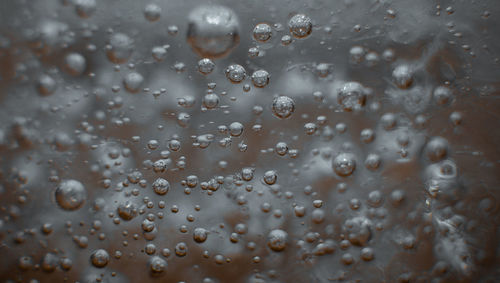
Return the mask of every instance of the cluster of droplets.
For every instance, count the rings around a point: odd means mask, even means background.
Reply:
[[[0,171],[0,194],[17,197],[11,204],[1,206],[0,241],[10,240],[26,252],[16,260],[22,272],[41,270],[50,275],[61,269],[69,279],[74,262],[89,272],[88,281],[106,281],[110,276],[121,282],[136,277],[116,266],[143,261],[151,278],[196,278],[199,269],[221,266],[220,279],[204,277],[201,282],[219,282],[237,264],[244,274],[233,281],[302,281],[286,274],[291,268],[306,266],[318,274],[318,281],[358,279],[350,273],[362,268],[359,277],[370,278],[373,265],[388,272],[387,281],[410,282],[412,265],[395,265],[401,255],[432,254],[432,273],[418,271],[426,281],[430,275],[445,280],[454,272],[469,279],[480,255],[474,254],[467,241],[478,224],[466,218],[465,189],[458,169],[462,164],[446,127],[441,131],[432,130],[429,124],[436,121],[431,111],[446,112],[453,134],[459,134],[466,123],[464,113],[455,109],[466,80],[447,79],[457,75],[451,63],[443,64],[444,74],[432,75],[436,58],[422,55],[418,60],[387,47],[380,52],[367,34],[371,25],[356,24],[350,31],[362,35],[347,49],[336,41],[348,65],[337,64],[336,46],[330,46],[332,37],[343,40],[344,23],[333,19],[331,28],[319,17],[313,19],[302,13],[290,13],[283,24],[279,22],[280,13],[273,13],[272,22],[255,22],[244,30],[235,9],[218,5],[201,5],[191,10],[185,20],[186,38],[175,38],[184,25],[164,27],[169,45],[159,39],[144,44],[136,30],[119,25],[108,28],[100,50],[106,59],[103,76],[93,55],[100,51],[91,34],[100,30],[89,21],[102,15],[97,0],[75,0],[70,3],[81,19],[85,49],[70,44],[74,34],[61,24],[43,24],[40,42],[32,44],[37,56],[46,61],[16,65],[15,72],[20,83],[32,75],[27,70],[50,60],[42,56],[58,43],[63,47],[60,72],[55,68],[34,72],[34,86],[43,102],[39,108],[28,108],[26,117],[16,117],[9,126],[0,128],[0,148],[11,168]],[[50,218],[39,229],[19,227],[26,217],[23,207],[39,195],[49,195],[57,210],[35,204],[36,220]],[[150,26],[161,26],[167,21],[165,3],[153,2],[140,6],[140,20]],[[39,233],[44,254],[40,257],[22,248]],[[310,63],[296,63],[323,48],[332,56]],[[480,199],[481,214],[494,212],[495,198]],[[384,13],[384,21],[398,20],[404,14],[390,8]],[[324,262],[340,273],[334,278],[320,271]],[[248,58],[235,58],[241,41],[247,51]],[[51,124],[36,120],[39,115],[50,117]],[[180,54],[186,43],[195,52]],[[84,257],[92,269],[84,268],[79,257]],[[32,169],[33,159],[38,167],[46,166],[50,170]],[[67,33],[71,40],[52,38]],[[200,92],[194,89],[198,84],[209,87]],[[44,177],[49,181],[50,189],[43,188]],[[192,261],[193,272],[185,272]],[[380,30],[373,38],[381,38]]]

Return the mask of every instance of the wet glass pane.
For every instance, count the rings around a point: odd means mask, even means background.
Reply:
[[[39,0],[1,0],[0,9],[0,282],[249,282],[500,282],[500,99],[500,1],[340,0],[289,1]]]

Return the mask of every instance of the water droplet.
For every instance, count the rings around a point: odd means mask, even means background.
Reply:
[[[198,71],[203,74],[209,74],[213,71],[215,67],[215,63],[210,59],[209,58],[205,58],[198,61]]]
[[[57,268],[59,261],[59,260],[58,256],[52,253],[46,253],[44,257],[43,258],[41,265],[43,271],[44,270],[46,272],[53,272]]]
[[[161,273],[165,270],[167,266],[167,262],[163,259],[158,256],[153,256],[149,261],[150,268],[151,272],[156,273]]]
[[[91,256],[91,263],[96,267],[101,268],[105,267],[108,263],[110,258],[108,253],[106,250],[102,249],[97,249],[99,250],[94,251]]]
[[[281,44],[285,46],[286,46],[292,43],[293,40],[291,36],[289,35],[283,35],[281,39]]]
[[[360,134],[361,138],[361,141],[365,143],[371,143],[375,138],[375,132],[371,129],[363,129]]]
[[[219,97],[214,93],[209,93],[205,95],[203,99],[203,105],[208,109],[212,109],[218,106],[219,102]]]
[[[125,87],[129,92],[134,93],[138,92],[140,89],[144,80],[143,76],[140,74],[136,72],[132,72],[128,74],[124,78],[123,82]]]
[[[281,156],[285,156],[288,151],[288,147],[286,143],[284,142],[278,142],[275,147],[276,153]]]
[[[86,68],[86,60],[81,54],[77,53],[69,53],[65,58],[65,67],[68,73],[74,76],[78,76],[83,74]]]
[[[440,86],[436,87],[433,93],[434,98],[435,102],[439,105],[445,105],[449,103],[451,99],[452,95],[452,93],[450,89],[448,87],[444,86]]]
[[[152,51],[152,55],[154,59],[158,61],[162,61],[166,58],[167,52],[166,48],[162,46],[155,46],[157,47],[153,47]]]
[[[271,231],[268,235],[268,245],[271,250],[278,252],[283,251],[286,247],[286,246],[288,239],[288,233],[280,229],[276,229]]]
[[[228,66],[225,71],[226,77],[233,83],[238,83],[242,82],[245,78],[246,76],[246,72],[244,68],[240,65],[236,64],[231,64],[233,65]]]
[[[107,47],[107,53],[108,59],[112,62],[116,64],[120,64],[124,63],[128,60],[132,53],[134,48],[134,43],[132,39],[127,35],[123,33],[115,33],[110,36],[109,44]]]
[[[304,38],[310,35],[312,31],[312,22],[310,18],[303,14],[296,14],[289,20],[288,25],[291,33],[297,38]]]
[[[365,164],[366,168],[373,171],[378,169],[380,167],[381,159],[379,155],[377,154],[370,154],[366,157],[365,162]]]
[[[122,203],[118,206],[117,211],[118,215],[124,220],[130,220],[134,218],[137,214],[137,210],[134,204],[128,201],[124,203]]]
[[[170,186],[170,185],[168,181],[162,178],[158,178],[153,182],[152,186],[156,194],[160,195],[164,195],[169,192]]]
[[[395,114],[391,113],[386,113],[381,117],[380,122],[383,128],[387,131],[392,130],[396,127],[397,123],[397,119]]]
[[[264,42],[268,41],[271,37],[272,33],[272,29],[271,26],[265,23],[260,23],[255,26],[253,30],[253,36],[255,40],[260,42]]]
[[[55,198],[58,205],[62,208],[66,210],[76,210],[83,206],[86,200],[87,196],[86,190],[82,183],[78,181],[74,180],[63,180],[56,189],[55,194]]]
[[[349,52],[350,58],[351,63],[352,63],[356,64],[361,63],[364,58],[365,53],[365,49],[363,47],[359,46],[352,46]]]
[[[244,167],[246,168],[243,168],[241,173],[242,177],[243,180],[248,181],[252,180],[254,176],[254,169],[249,167]]]
[[[217,5],[204,5],[196,8],[188,15],[188,24],[187,41],[192,47],[194,51],[203,57],[214,58],[224,56],[232,50],[239,42],[239,21],[235,13],[230,9],[226,7]]]
[[[375,191],[370,192],[368,196],[368,204],[373,207],[378,207],[382,204],[383,200],[383,197],[381,192],[377,190],[373,190]]]
[[[339,90],[337,94],[337,100],[344,110],[347,111],[358,110],[362,108],[365,104],[366,99],[366,95],[364,87],[360,83],[354,82],[346,82]]]
[[[272,170],[271,170],[264,172],[264,176],[263,178],[265,183],[269,185],[271,185],[275,184],[277,179],[277,175],[276,171]]]
[[[46,96],[51,94],[55,91],[57,87],[57,83],[56,82],[51,76],[44,74],[38,78],[37,84],[37,88],[40,94]]]
[[[241,123],[237,122],[234,122],[230,124],[229,129],[231,136],[236,136],[234,137],[240,136],[243,132],[244,127]]]
[[[290,97],[282,95],[277,97],[273,100],[272,108],[273,114],[277,117],[281,119],[285,119],[291,116],[291,115],[295,110],[295,103]]]
[[[366,245],[368,241],[371,237],[371,222],[367,219],[363,217],[357,217],[350,219],[346,220],[344,224],[344,229],[346,230],[348,239],[353,245],[364,246]]]
[[[161,7],[154,3],[149,3],[151,4],[147,4],[144,9],[144,15],[147,20],[151,22],[157,21],[160,17],[162,13],[162,11]]]
[[[195,228],[193,232],[193,237],[194,241],[198,243],[202,243],[205,242],[208,236],[208,232],[206,229],[202,228]]]
[[[400,88],[404,89],[408,88],[412,85],[413,81],[413,71],[409,65],[404,64],[396,67],[392,73],[393,79],[396,85]]]
[[[304,129],[307,135],[313,135],[316,131],[318,128],[316,124],[314,123],[307,123],[304,125]]]
[[[256,70],[252,75],[251,77],[253,85],[260,88],[262,88],[269,84],[269,74],[267,71],[263,70]]]
[[[435,162],[439,161],[443,159],[447,156],[449,146],[447,140],[441,137],[433,137],[427,144],[425,148],[425,151],[427,156],[431,161]]]
[[[334,170],[337,175],[344,177],[351,175],[354,171],[356,167],[356,162],[355,157],[353,154],[349,153],[341,153],[333,160],[332,165]]]
[[[374,253],[373,249],[369,247],[366,247],[361,250],[361,258],[365,261],[370,261],[374,259]]]
[[[187,253],[188,249],[187,245],[183,242],[179,242],[175,247],[175,251],[176,255],[180,257],[184,257]]]
[[[87,18],[91,16],[96,10],[96,6],[97,6],[96,0],[75,0],[75,9],[78,15],[82,18]]]

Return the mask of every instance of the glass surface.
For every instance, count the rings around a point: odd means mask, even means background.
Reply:
[[[257,1],[1,0],[0,5],[0,282],[9,282],[496,282],[500,282],[500,149],[500,95],[500,1],[401,1],[371,0]]]

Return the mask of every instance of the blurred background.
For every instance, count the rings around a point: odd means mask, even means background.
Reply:
[[[486,282],[499,282],[500,113],[499,4],[495,1],[260,1],[190,1],[5,0],[0,2],[0,276],[2,282]]]

